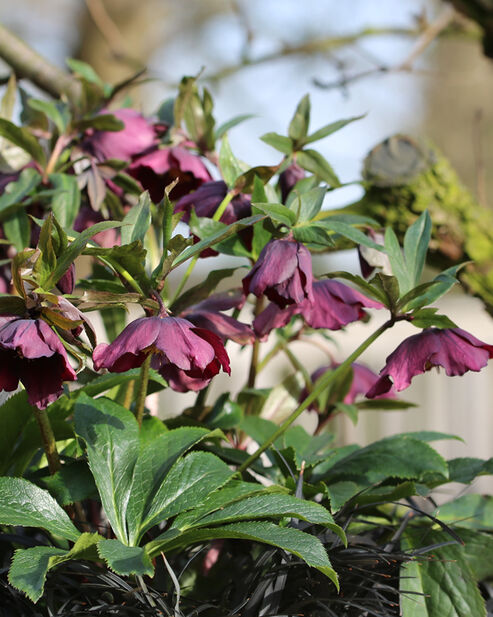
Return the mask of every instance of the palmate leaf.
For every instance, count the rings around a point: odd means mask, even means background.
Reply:
[[[338,580],[337,575],[331,564],[325,548],[317,538],[294,528],[283,528],[269,522],[243,522],[226,525],[216,528],[210,528],[192,529],[176,537],[172,537],[171,531],[164,533],[146,546],[148,553],[152,557],[163,551],[168,551],[192,544],[219,538],[230,539],[243,539],[259,542],[281,548],[299,557],[312,567],[316,568],[332,580],[338,589]]]

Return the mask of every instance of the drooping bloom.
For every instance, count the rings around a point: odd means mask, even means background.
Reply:
[[[382,304],[367,297],[358,291],[340,282],[329,279],[313,282],[313,301],[307,300],[298,305],[291,305],[282,309],[272,303],[256,317],[253,324],[255,333],[262,338],[267,336],[272,329],[285,326],[294,315],[301,315],[308,326],[317,329],[324,328],[332,330],[337,330],[352,322],[362,319],[366,316],[365,308],[383,308]]]
[[[153,126],[136,110],[124,108],[114,111],[102,113],[110,113],[123,122],[124,128],[119,131],[95,131],[87,136],[81,146],[100,161],[111,159],[117,159],[129,161],[135,156],[142,153],[152,147],[157,141]]]
[[[205,329],[195,327],[190,321],[182,318],[153,316],[140,318],[130,323],[111,344],[102,343],[95,348],[93,355],[95,369],[106,368],[111,372],[122,372],[141,365],[149,354],[152,354],[151,367],[158,371],[173,389],[180,391],[184,389],[200,390],[222,369],[230,375],[229,359],[219,336]]]
[[[255,340],[255,335],[251,327],[222,312],[234,308],[239,308],[243,305],[244,301],[243,295],[238,294],[232,295],[226,293],[214,294],[205,300],[187,308],[181,315],[191,321],[194,325],[214,332],[224,342],[230,339],[242,345],[247,344],[253,344]]]
[[[76,381],[76,375],[68,360],[65,349],[57,335],[47,323],[40,319],[22,319],[17,316],[0,316],[0,390],[13,391],[18,387],[19,381],[23,384],[27,392],[29,403],[43,409],[60,397],[63,392],[63,381]]]
[[[312,301],[313,297],[312,290],[313,278],[311,256],[309,251],[304,245],[289,238],[271,240],[262,250],[257,261],[250,272],[242,281],[245,294],[252,293],[259,298],[263,294],[281,308],[308,300]]]
[[[192,153],[181,145],[167,148],[157,149],[136,158],[129,167],[128,172],[131,176],[138,180],[144,189],[149,191],[151,199],[156,204],[163,198],[165,187],[178,178],[178,184],[171,190],[170,199],[176,200],[194,190],[204,183],[213,180],[204,164],[198,155]]]
[[[464,330],[457,328],[445,329],[429,328],[404,340],[386,360],[386,364],[380,373],[379,379],[365,395],[370,399],[389,391],[393,384],[397,392],[409,387],[414,376],[421,374],[435,366],[443,366],[448,376],[459,376],[468,371],[478,371],[486,365],[489,359],[493,357],[493,345],[489,345],[479,340]]]
[[[279,186],[281,193],[281,199],[282,203],[286,203],[286,200],[289,194],[299,180],[303,179],[305,176],[305,172],[297,163],[293,163],[280,174],[279,179]]]
[[[212,218],[221,202],[226,197],[227,191],[227,184],[223,181],[213,181],[202,184],[196,191],[181,198],[175,205],[174,212],[184,212],[184,216],[180,219],[184,222],[188,222],[190,218],[190,214],[193,208],[198,217]],[[251,215],[251,204],[250,200],[246,195],[238,194],[229,203],[220,219],[220,221],[226,224],[230,224]]]

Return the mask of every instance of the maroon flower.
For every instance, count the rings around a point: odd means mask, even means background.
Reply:
[[[221,368],[230,375],[229,358],[219,337],[210,331],[195,327],[190,321],[180,318],[155,316],[140,318],[130,323],[111,344],[102,343],[95,348],[93,355],[95,369],[106,368],[112,372],[122,372],[142,365],[148,354],[153,354],[151,365],[165,378],[173,389],[180,391],[187,389],[198,390],[206,386]]]
[[[209,172],[200,158],[183,147],[177,146],[169,148],[156,149],[135,159],[128,169],[128,173],[142,184],[144,189],[149,191],[151,199],[156,204],[164,197],[164,188],[176,179],[180,180],[170,193],[170,198],[175,200],[198,188],[203,183],[212,180]]]
[[[242,345],[247,344],[252,344],[255,340],[255,335],[251,327],[221,312],[234,308],[239,308],[243,305],[244,301],[243,295],[231,295],[224,293],[210,296],[209,298],[186,309],[182,315],[196,326],[209,330],[217,335],[224,342],[230,339]]]
[[[117,159],[129,161],[135,156],[147,150],[156,143],[156,135],[153,127],[141,114],[132,109],[121,109],[109,112],[106,110],[101,113],[110,113],[123,122],[124,128],[119,131],[95,131],[86,138],[82,144],[83,148],[92,154],[97,160],[102,161],[109,159]]]
[[[64,294],[72,294],[74,290],[75,284],[75,265],[73,262],[66,271],[58,281],[56,285],[59,290]]]
[[[256,263],[250,272],[243,280],[243,287],[245,294],[252,293],[259,298],[263,293],[273,302],[282,308],[294,304],[300,303],[307,299],[311,301],[313,297],[312,292],[312,283],[313,279],[311,257],[310,253],[304,245],[289,238],[283,238],[270,241],[263,249]]]
[[[288,167],[280,174],[279,179],[279,186],[281,193],[281,199],[282,203],[285,203],[288,196],[291,191],[299,180],[303,179],[305,176],[305,172],[297,163],[293,163]]]
[[[202,184],[196,191],[181,198],[175,205],[174,212],[184,212],[184,216],[180,219],[184,222],[188,222],[190,218],[190,214],[193,208],[198,217],[212,218],[220,204],[227,195],[227,186],[225,182],[221,181],[213,181]],[[239,194],[234,197],[228,205],[220,219],[220,221],[226,224],[230,224],[251,215],[251,203],[249,198],[243,194]]]
[[[397,391],[401,391],[409,386],[414,376],[421,374],[435,366],[443,366],[448,376],[459,376],[468,371],[478,371],[486,365],[489,359],[493,357],[493,346],[485,343],[459,328],[445,329],[429,328],[404,340],[386,360],[386,365],[380,373],[379,379],[365,395],[370,399],[389,391],[393,384]]]
[[[255,333],[263,339],[272,329],[282,327],[288,323],[294,315],[300,314],[307,325],[315,329],[326,328],[332,330],[337,330],[352,322],[359,320],[366,316],[365,308],[383,308],[383,305],[365,296],[356,290],[340,282],[329,279],[313,282],[313,301],[307,300],[298,305],[292,305],[282,309],[272,303],[258,315],[253,324]]]
[[[76,381],[76,375],[68,360],[66,352],[59,338],[47,323],[40,319],[21,319],[17,316],[0,316],[0,390],[12,391],[16,389],[20,380],[27,392],[29,403],[43,409],[60,397],[63,392],[62,381]]]

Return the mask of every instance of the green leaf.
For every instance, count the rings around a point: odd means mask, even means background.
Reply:
[[[94,479],[86,463],[82,461],[77,461],[72,463],[64,464],[62,468],[53,475],[45,476],[40,483],[56,498],[57,502],[63,506],[71,504],[85,499],[97,497],[97,491]]]
[[[152,577],[154,574],[154,568],[150,558],[145,549],[137,546],[127,546],[116,539],[104,539],[99,542],[98,547],[98,552],[100,556],[115,573],[122,575],[147,575]]]
[[[327,160],[318,152],[311,149],[298,151],[296,158],[297,163],[304,169],[314,174],[331,187],[337,187],[341,186],[340,180]]]
[[[186,291],[176,300],[170,308],[172,313],[177,314],[181,312],[186,308],[208,298],[220,282],[227,278],[231,277],[239,268],[228,268],[230,269],[214,270],[209,272],[205,280]]]
[[[256,115],[252,114],[241,114],[234,117],[222,124],[216,129],[215,134],[215,140],[221,139],[228,131],[246,120],[253,118]]]
[[[335,271],[326,274],[326,278],[342,278],[351,282],[361,289],[366,295],[384,304],[387,302],[387,296],[380,288],[373,285],[360,276],[342,271]]]
[[[294,461],[297,471],[301,471],[303,465],[307,466],[311,466],[318,462],[326,457],[329,445],[333,440],[333,435],[326,433],[318,435],[311,435],[301,426],[293,426],[286,431],[283,437],[283,444],[285,448],[290,448],[294,454]]]
[[[442,315],[436,314],[436,309],[430,308],[426,309],[421,309],[412,314],[411,324],[419,328],[427,328],[431,327],[446,328],[457,328],[457,325],[446,316]]]
[[[456,544],[433,549],[433,556],[426,560],[412,561],[402,566],[400,589],[401,609],[403,617],[471,617],[486,617],[486,608],[462,548]],[[427,546],[450,541],[450,536],[442,532],[432,531],[428,528],[404,531],[402,546],[403,550],[420,549],[425,541]]]
[[[331,565],[326,550],[317,538],[297,529],[289,528],[282,528],[268,522],[243,522],[210,529],[193,529],[167,541],[162,541],[159,537],[147,545],[151,556],[157,555],[161,550],[165,551],[184,546],[217,538],[234,538],[260,542],[278,547],[298,556],[310,566],[316,568],[331,579],[338,589],[338,582],[337,575]]]
[[[14,182],[9,183],[0,198],[0,213],[5,213],[7,209],[16,204],[21,202],[26,196],[38,186],[41,181],[41,176],[34,168],[27,168],[21,172],[18,179]]]
[[[72,58],[67,58],[66,63],[72,72],[78,75],[90,83],[103,87],[104,83],[92,67],[92,66],[82,61]]]
[[[289,155],[293,152],[294,146],[292,139],[274,132],[270,132],[263,135],[260,139],[277,150],[287,155]]]
[[[53,199],[51,203],[51,208],[55,217],[60,224],[62,228],[71,229],[79,211],[81,200],[81,195],[76,176],[60,173],[53,173],[49,175],[49,179],[56,191]]]
[[[244,417],[243,409],[240,405],[229,398],[230,394],[227,392],[221,395],[216,402],[205,420],[208,426],[212,428],[218,428],[224,430],[230,430],[237,427]]]
[[[29,99],[28,103],[31,108],[44,114],[47,118],[51,120],[57,129],[59,135],[63,135],[67,128],[70,118],[69,110],[65,104],[60,102],[56,103],[51,101],[36,99]]]
[[[19,147],[25,151],[38,163],[39,163],[43,168],[46,162],[46,156],[38,140],[27,128],[19,127],[8,120],[4,118],[0,118],[0,136],[3,137],[13,144]]]
[[[434,514],[443,522],[447,524],[470,529],[490,531],[493,530],[493,496],[474,494],[468,494],[460,497],[451,502],[444,504],[437,509]]]
[[[24,593],[33,602],[37,602],[42,596],[47,573],[51,566],[50,560],[54,557],[67,557],[68,551],[52,547],[44,546],[38,546],[24,550],[16,550],[13,558],[8,577],[11,585]]]
[[[294,238],[299,242],[327,247],[334,247],[334,242],[330,235],[324,227],[314,224],[316,225],[310,225],[296,226],[292,228]]]
[[[238,230],[239,230],[252,225],[264,219],[266,215],[253,215],[255,216],[247,217],[229,225],[225,226],[213,234],[181,252],[174,260],[172,266],[173,269],[203,251],[204,249],[214,245],[236,234]]]
[[[326,137],[338,131],[353,122],[361,119],[365,117],[365,114],[358,116],[349,118],[336,121],[328,124],[319,129],[304,139],[303,143],[308,144],[317,141]]]
[[[307,93],[301,100],[289,125],[288,132],[289,137],[295,142],[302,142],[308,133],[310,118],[310,98]]]
[[[476,458],[464,457],[453,459],[448,461],[449,471],[449,477],[451,482],[458,482],[466,484],[470,484],[477,476],[484,475],[489,475],[493,474],[493,458],[486,460]]]
[[[295,213],[299,212],[298,221],[303,222],[312,221],[316,215],[320,212],[327,191],[325,187],[316,187],[295,197],[290,207]]]
[[[412,287],[418,285],[424,267],[429,244],[431,238],[432,224],[428,211],[424,211],[420,216],[407,230],[404,237],[403,247],[405,263],[407,268]]]
[[[75,406],[75,431],[86,442],[89,464],[97,486],[105,512],[116,535],[124,543],[128,543],[128,531],[126,521],[126,510],[133,480],[133,474],[139,447],[138,425],[133,414],[123,407],[106,398],[91,399],[83,393],[79,397]]]
[[[0,117],[8,119],[12,118],[14,112],[14,108],[16,100],[17,88],[17,81],[16,76],[14,71],[12,71],[9,78],[8,82],[0,103]]]
[[[111,114],[99,114],[80,120],[75,125],[80,132],[90,129],[101,131],[108,131],[117,132],[122,130],[125,128],[125,124],[115,116]]]
[[[22,478],[0,477],[0,524],[34,527],[40,527],[58,536],[74,541],[79,537],[80,533],[64,511],[48,492]]]
[[[374,242],[365,234],[353,226],[331,217],[327,219],[321,220],[317,220],[316,224],[324,227],[325,228],[351,240],[356,244],[360,244],[379,251],[384,252],[384,248],[380,245]]]
[[[296,222],[296,214],[292,211],[282,204],[257,202],[251,205],[267,215],[272,220],[290,227]]]
[[[357,402],[356,405],[359,410],[378,410],[385,411],[402,410],[417,407],[417,405],[408,401],[393,399],[380,398],[375,400],[367,399]]]
[[[139,240],[143,242],[147,232],[151,223],[151,212],[150,207],[151,203],[150,199],[149,192],[145,191],[140,196],[137,204],[130,208],[122,222],[121,237],[122,246]]]
[[[460,531],[460,536],[465,545],[462,549],[464,556],[468,563],[474,577],[477,582],[493,579],[493,560],[490,558],[493,553],[493,538],[490,534],[473,531],[462,528]]]
[[[418,297],[408,302],[404,309],[408,310],[412,310],[431,304],[448,292],[458,281],[456,277],[457,272],[465,265],[463,264],[459,264],[444,271],[435,277],[432,282],[433,284],[430,288]]]
[[[393,275],[398,279],[400,292],[403,296],[414,287],[413,280],[408,269],[400,246],[396,235],[392,228],[387,227],[385,233],[385,250],[389,258]]]
[[[176,462],[155,494],[146,512],[140,528],[141,534],[159,522],[177,515],[179,513],[197,506],[214,490],[222,486],[232,477],[233,473],[227,465],[213,454],[202,452],[195,452],[190,454],[183,459]]]
[[[386,438],[359,449],[338,460],[320,478],[315,472],[312,476],[311,481],[316,482],[320,480],[330,483],[342,480],[354,480],[358,478],[365,478],[371,485],[391,478],[422,480],[428,472],[439,474],[446,478],[448,477],[448,468],[444,459],[433,449],[427,443],[406,435],[400,436]]]
[[[18,296],[10,294],[6,294],[0,293],[0,315],[12,314],[19,315],[24,315],[26,308],[24,299]],[[0,445],[3,435],[3,429],[1,434],[0,432]],[[2,414],[3,416],[3,411],[5,403],[2,403]],[[4,452],[1,446],[0,447],[0,452]],[[2,427],[3,425],[3,417],[2,419]],[[14,397],[10,397],[9,401],[10,400]]]
[[[400,290],[398,281],[395,276],[389,276],[379,272],[370,281],[371,285],[379,289],[385,296],[384,304],[392,311],[397,311],[398,302],[400,295]]]
[[[219,166],[223,179],[230,188],[234,186],[236,180],[242,173],[242,169],[238,161],[234,155],[231,149],[227,135],[224,135],[221,145],[219,156]]]
[[[3,220],[3,229],[6,237],[14,246],[19,253],[30,243],[31,228],[29,218],[24,208],[13,211],[15,212]]]

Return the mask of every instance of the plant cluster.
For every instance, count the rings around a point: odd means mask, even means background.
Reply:
[[[15,393],[0,407],[0,515],[3,563],[9,579],[1,583],[6,605],[25,615],[121,614],[116,605],[127,605],[128,614],[197,615],[430,615],[485,615],[485,601],[477,584],[493,574],[483,548],[491,546],[490,498],[469,494],[437,510],[431,491],[450,482],[470,483],[477,475],[492,473],[492,462],[475,459],[444,460],[429,442],[452,436],[430,432],[398,434],[363,447],[338,444],[329,420],[341,412],[355,421],[364,409],[404,409],[413,405],[396,397],[418,375],[441,365],[450,377],[482,369],[493,355],[493,347],[466,332],[431,305],[455,285],[458,265],[422,282],[433,222],[426,210],[407,228],[401,245],[391,226],[384,229],[369,215],[322,209],[326,194],[342,186],[332,166],[312,145],[359,118],[344,119],[310,131],[310,98],[301,99],[285,135],[269,133],[261,138],[279,152],[279,164],[249,166],[235,157],[226,135],[245,115],[217,126],[210,93],[185,77],[174,100],[165,101],[151,120],[129,107],[115,108],[114,100],[129,83],[109,87],[84,63],[69,61],[83,93],[78,101],[33,99],[11,78],[1,105],[0,136],[1,291],[0,300],[0,389]],[[326,363],[311,375],[296,352],[296,341],[319,341],[380,311],[388,318],[345,359],[329,353]],[[377,375],[357,360],[374,341],[401,320],[413,324],[418,332],[400,343]],[[312,255],[358,246],[364,275],[313,271]],[[197,393],[194,405],[180,410],[159,409],[164,422],[146,409],[146,395],[166,389]],[[279,354],[287,357],[293,369],[282,383],[259,389],[256,379]],[[220,372],[246,375],[243,389],[213,396],[209,386]],[[243,267],[215,269],[217,254],[244,258]],[[189,285],[197,260],[212,264],[207,276],[194,286]],[[318,420],[313,435],[295,421],[308,409]],[[97,342],[91,315],[100,313],[108,342]],[[228,350],[244,347],[249,367],[230,362]],[[11,120],[18,92],[22,101],[21,126]],[[179,268],[179,283],[170,284],[169,274]]]

